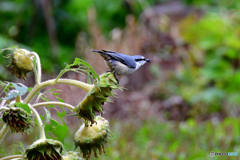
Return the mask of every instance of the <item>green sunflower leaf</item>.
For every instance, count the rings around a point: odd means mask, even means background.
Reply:
[[[46,126],[48,122],[49,124],[51,117],[51,116],[50,112],[45,108],[44,109],[46,113],[45,116],[45,121],[43,125],[45,125]]]
[[[52,119],[50,120],[50,124],[46,124],[44,129],[45,129],[46,134],[47,138],[53,138],[57,140],[62,142],[63,143],[68,131],[68,128],[66,124],[64,123],[63,125],[59,124],[56,120]]]
[[[16,107],[21,108],[27,112],[27,113],[31,114],[31,111],[28,105],[29,104],[25,104],[23,103],[18,102],[14,104],[15,106]]]

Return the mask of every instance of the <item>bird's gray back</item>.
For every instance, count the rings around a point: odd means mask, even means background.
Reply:
[[[137,59],[143,59],[144,57],[140,55],[135,55],[133,56],[132,57],[132,58]]]
[[[107,54],[110,58],[111,56],[111,59],[119,61],[124,64],[130,67],[131,68],[135,68],[136,66],[136,64],[134,58],[131,56],[123,54],[117,52],[102,50],[104,55],[105,54]]]

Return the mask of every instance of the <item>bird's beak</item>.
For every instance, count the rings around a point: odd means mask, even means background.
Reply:
[[[150,62],[150,59],[146,59],[146,62]]]

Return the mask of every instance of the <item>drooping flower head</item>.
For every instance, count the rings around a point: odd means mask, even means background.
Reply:
[[[64,149],[62,143],[58,141],[50,139],[41,139],[36,141],[26,149],[25,154],[26,155],[28,160],[62,160],[62,158],[61,154]]]
[[[12,132],[16,132],[27,133],[27,132],[31,125],[32,127],[32,120],[31,122],[32,117],[33,116],[21,108],[13,107],[9,107],[4,110],[2,116],[3,121],[9,126]]]
[[[12,55],[9,55],[8,58],[11,58],[11,62],[9,66],[11,67],[11,73],[13,73],[15,74],[17,78],[22,79],[20,78],[25,79],[26,77],[28,72],[32,71],[34,67],[33,58],[30,54],[30,51],[26,50],[27,49],[22,49],[14,48]]]
[[[96,86],[95,86],[78,105],[74,110],[77,114],[79,118],[83,118],[86,122],[86,124],[89,120],[91,123],[90,122],[91,126],[94,122],[94,117],[96,112],[102,112],[102,105],[106,102],[110,100],[107,98],[114,95],[113,89],[121,89],[121,87],[119,86],[117,81],[113,74],[109,72],[107,72],[100,76],[100,82],[98,87]]]
[[[75,145],[75,146],[80,148],[81,153],[82,153],[84,158],[89,159],[90,156],[92,151],[97,159],[98,155],[97,150],[101,156],[102,151],[103,152],[105,153],[105,149],[104,151],[105,146],[108,142],[109,138],[110,138],[112,133],[111,133],[108,121],[104,118],[100,116],[96,116],[94,120],[97,122],[90,127],[89,125],[88,127],[84,124],[83,123],[75,134],[75,139],[74,137]]]

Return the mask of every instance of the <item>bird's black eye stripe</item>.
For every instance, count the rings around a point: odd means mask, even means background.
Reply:
[[[144,58],[142,59],[135,59],[135,61],[139,62],[137,61],[142,61],[145,60],[143,61],[147,60]]]

